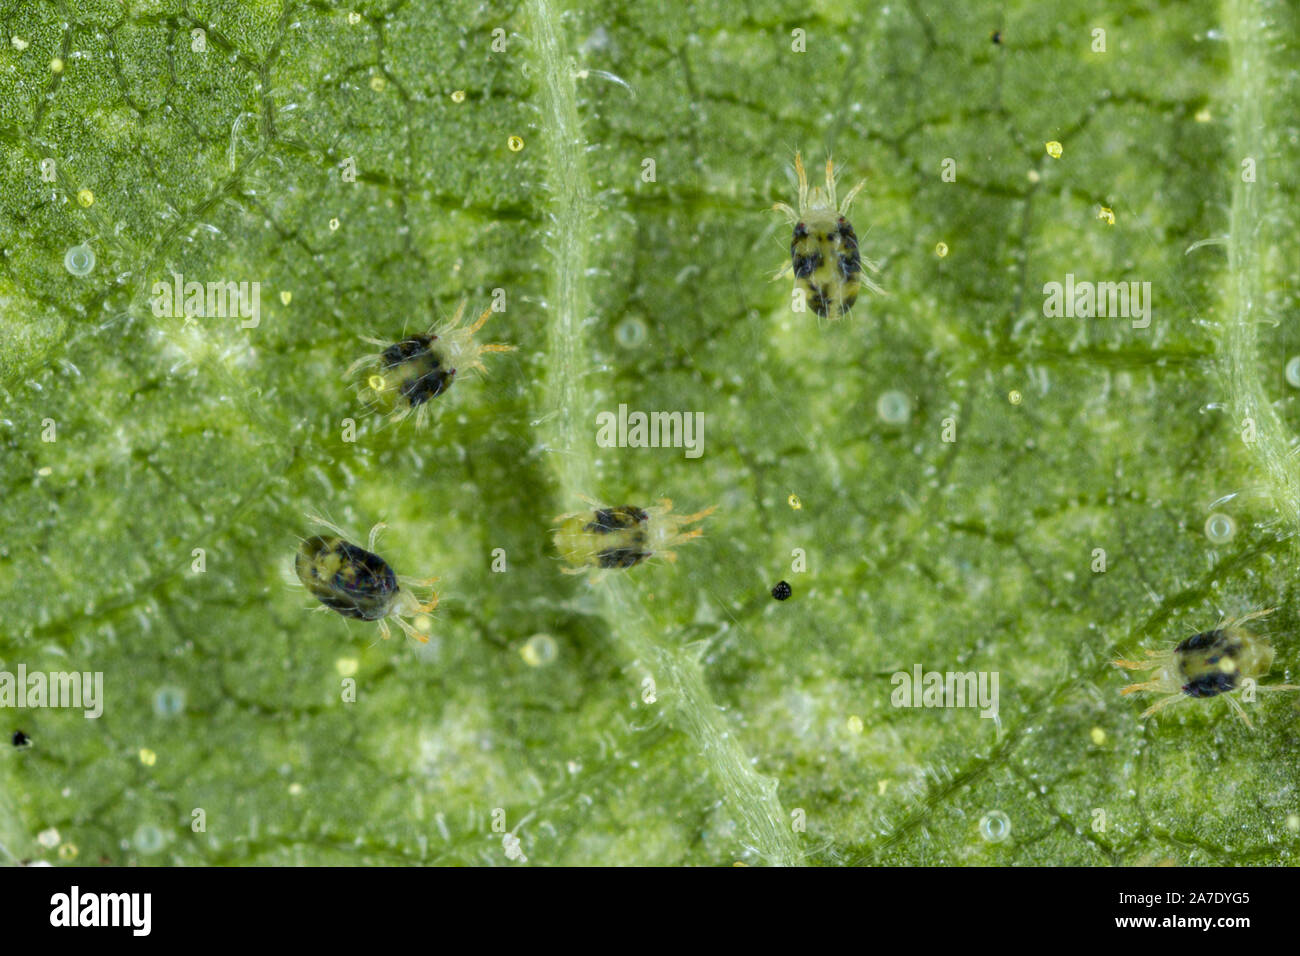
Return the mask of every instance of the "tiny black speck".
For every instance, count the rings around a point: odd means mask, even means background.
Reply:
[[[1001,34],[1000,30],[996,30],[991,34],[991,39],[994,44],[1001,45]]]
[[[28,745],[30,742],[30,738],[21,730],[16,730],[12,736],[12,742],[14,747],[22,747]]]
[[[772,588],[771,593],[774,598],[779,601],[784,601],[790,598],[793,592],[790,584],[786,581],[782,580]]]

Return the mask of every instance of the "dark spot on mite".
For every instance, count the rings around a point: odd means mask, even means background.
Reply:
[[[598,566],[603,569],[624,569],[632,567],[649,556],[649,552],[633,547],[621,547],[607,549],[598,553],[597,558]]]
[[[792,586],[787,582],[782,580],[772,588],[771,593],[773,598],[779,601],[784,601],[788,599],[792,596]]]
[[[852,227],[845,218],[841,217],[838,221],[841,240],[843,250],[838,257],[839,270],[845,278],[851,278],[862,271],[860,250],[856,235]]]
[[[406,398],[411,407],[418,407],[445,391],[452,383],[456,373],[454,369],[449,370],[442,368],[438,358],[431,355],[433,369],[409,381],[403,382],[399,390],[402,396]]]
[[[1195,698],[1202,698],[1215,696],[1232,690],[1237,686],[1238,674],[1234,671],[1233,673],[1213,672],[1201,675],[1183,685],[1182,690],[1186,695]]]
[[[807,237],[808,231],[806,224],[802,222],[798,222],[794,228],[794,239],[797,240]]]
[[[399,365],[428,351],[432,342],[436,340],[436,336],[416,335],[388,347],[382,354],[382,360],[385,368],[390,368]]]
[[[606,534],[631,528],[647,520],[648,516],[644,510],[633,506],[623,506],[617,508],[599,509],[595,511],[593,521],[584,526],[584,533]]]
[[[1199,633],[1183,641],[1175,647],[1176,652],[1196,651],[1208,648],[1225,639],[1225,633],[1218,629]]]
[[[12,743],[14,747],[19,748],[26,746],[30,744],[30,738],[21,730],[15,730],[12,736]]]
[[[829,316],[830,305],[821,286],[813,283],[809,283],[810,303],[818,316],[825,317]]]
[[[823,260],[820,250],[809,254],[800,254],[792,245],[792,263],[795,276],[801,279],[805,279],[814,273],[820,266]]]

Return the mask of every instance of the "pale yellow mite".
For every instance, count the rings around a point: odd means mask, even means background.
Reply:
[[[777,272],[777,279],[793,271],[796,286],[804,291],[808,303],[817,315],[834,320],[841,318],[855,304],[862,286],[877,294],[884,294],[884,290],[862,272],[864,267],[874,273],[879,273],[879,265],[861,255],[856,234],[847,216],[853,200],[865,185],[865,180],[858,182],[837,205],[833,161],[827,159],[825,188],[815,187],[810,190],[801,154],[796,152],[795,169],[798,181],[797,209],[779,202],[771,208],[784,214],[792,226],[791,261]]]
[[[1253,611],[1237,619],[1225,619],[1214,629],[1196,634],[1170,649],[1149,651],[1142,661],[1116,660],[1112,662],[1115,666],[1134,671],[1143,670],[1151,673],[1148,680],[1126,686],[1120,693],[1125,694],[1153,692],[1167,694],[1149,707],[1140,715],[1145,718],[1184,700],[1222,696],[1247,727],[1253,727],[1241,704],[1232,695],[1241,691],[1248,681],[1255,681],[1269,673],[1276,652],[1267,640],[1243,627],[1247,622],[1265,617],[1275,609]],[[1297,685],[1255,685],[1257,691],[1300,691]]]
[[[358,390],[360,399],[366,407],[388,415],[391,421],[399,422],[414,412],[417,428],[426,422],[430,401],[450,388],[459,372],[469,369],[484,374],[486,370],[481,358],[482,354],[513,351],[516,347],[499,343],[481,344],[473,339],[493,312],[489,306],[470,326],[461,326],[466,303],[463,299],[453,318],[442,326],[431,327],[429,331],[392,343],[365,336],[362,341],[381,347],[382,351],[363,356],[346,369],[345,378],[351,378],[364,368],[369,370]]]
[[[644,508],[629,505],[605,507],[583,498],[595,507],[591,510],[567,514],[555,519],[559,524],[554,536],[556,549],[569,566],[562,569],[565,573],[576,574],[591,570],[624,570],[642,563],[652,557],[661,557],[670,562],[676,562],[675,548],[702,535],[703,529],[684,530],[685,526],[700,521],[714,511],[714,506],[686,516],[672,514],[672,500],[662,498],[656,506]]]

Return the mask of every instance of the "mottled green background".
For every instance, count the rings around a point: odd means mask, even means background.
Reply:
[[[54,710],[0,712],[0,842],[9,858],[92,864],[510,864],[491,815],[499,807],[531,865],[637,863],[1191,864],[1292,863],[1300,849],[1296,698],[1280,694],[1252,706],[1253,734],[1219,701],[1189,702],[1145,723],[1108,659],[1167,644],[1253,606],[1280,606],[1265,627],[1279,650],[1271,681],[1300,678],[1294,500],[1283,500],[1300,405],[1283,372],[1297,335],[1297,12],[1284,3],[837,2],[591,3],[365,2],[0,2],[0,669],[104,671],[104,717]],[[440,398],[432,427],[341,432],[358,407],[340,375],[373,334],[391,338],[449,314],[462,297],[481,310],[499,287],[509,305],[484,331],[519,348]],[[790,311],[789,282],[769,282],[789,243],[773,201],[792,199],[794,149],[869,181],[852,218],[888,292],[833,326]],[[311,510],[361,530],[388,521],[382,551],[402,573],[439,574],[443,600],[427,647],[322,613],[284,572]],[[604,584],[561,575],[548,531],[579,498],[719,508],[676,564],[643,566]],[[1000,672],[1001,730],[969,710],[895,710],[889,675],[915,666]],[[262,324],[154,317],[148,287],[168,275],[262,283]],[[704,412],[706,452],[596,448],[594,414],[618,406]],[[1153,283],[1152,323],[1042,317],[1042,285],[1066,277]],[[1203,532],[1211,501],[1232,492],[1233,541],[1214,545]],[[910,396],[910,421],[886,425],[876,403],[890,389]],[[531,667],[519,649],[536,632],[554,636],[556,660]],[[63,252],[85,241],[98,258],[90,276],[69,275]],[[1008,816],[1011,836],[991,843],[979,823],[992,810]],[[340,699],[348,667],[356,666],[357,702]],[[781,577],[795,588],[788,603],[767,596]],[[1257,418],[1262,441],[1241,440],[1245,416]],[[578,398],[563,416],[552,406],[570,385]],[[492,549],[506,549],[508,572],[490,572]],[[1256,182],[1241,182],[1241,158],[1257,160]]]

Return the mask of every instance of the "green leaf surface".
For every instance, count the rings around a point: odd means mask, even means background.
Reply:
[[[0,1],[0,672],[102,671],[103,716],[55,708],[0,710],[0,857],[86,864],[978,864],[1291,864],[1300,849],[1299,695],[1260,694],[1248,730],[1222,699],[1189,700],[1148,720],[1113,666],[1260,606],[1279,608],[1258,626],[1278,651],[1266,684],[1300,679],[1300,623],[1293,570],[1300,513],[1297,309],[1297,10],[1278,0],[1141,3],[692,3],[238,2],[234,0]],[[387,522],[379,550],[400,573],[441,578],[428,644],[319,612],[290,569],[311,512],[356,530]],[[438,398],[428,427],[369,418],[342,373],[376,338],[392,340],[505,296],[481,336],[517,346]],[[843,190],[866,178],[850,217],[884,288],[837,323],[792,310],[788,226],[771,204],[793,201],[796,148],[816,183],[833,155]],[[582,500],[716,510],[678,556],[599,576],[565,576],[550,533]],[[998,720],[970,708],[896,708],[893,675],[915,669],[999,674]],[[628,409],[703,413],[704,450],[600,447],[596,414]],[[1044,285],[1075,280],[1150,283],[1151,323],[1045,315]],[[157,316],[150,299],[175,273],[195,282],[259,282],[257,326],[236,316]],[[76,276],[66,257],[85,245],[95,265]]]

